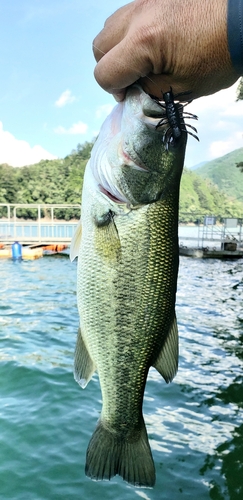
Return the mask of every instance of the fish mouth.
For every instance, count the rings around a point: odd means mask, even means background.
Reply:
[[[153,179],[161,173],[161,165],[157,159],[165,152],[174,152],[176,146],[183,146],[184,140],[173,143],[171,139],[171,133],[164,107],[159,104],[143,91],[142,87],[136,84],[127,89],[126,99],[118,104],[107,118],[105,124],[101,129],[98,142],[94,146],[91,158],[92,170],[99,192],[112,203],[119,204],[136,203],[137,199],[133,183],[145,190],[148,181],[153,183]]]
[[[143,115],[143,120],[147,127],[151,128],[156,130],[154,131],[161,135],[164,135],[169,126],[168,118],[167,117],[166,110],[163,104],[159,104],[147,94],[145,98],[144,96],[142,109]]]
[[[116,197],[116,196],[106,189],[100,184],[98,186],[99,191],[109,198],[112,201],[116,203],[117,203],[121,204],[121,200]],[[126,201],[122,202],[125,203],[125,202]]]
[[[146,93],[139,84],[134,84],[127,90],[127,96],[129,100],[129,98],[138,100],[140,107],[140,117],[143,121],[148,127],[152,127],[153,129],[157,127],[159,122],[163,119],[167,121],[166,109],[163,103],[160,104]],[[158,134],[167,127],[166,123],[158,130]]]
[[[167,117],[164,108],[160,105],[147,94],[145,93],[140,85],[134,84],[127,90],[127,102],[128,109],[131,107],[134,113],[134,118],[140,121],[156,135],[162,137],[162,141],[168,127]],[[136,150],[136,144],[126,143],[126,140],[120,143],[118,147],[118,155],[123,166],[128,167],[141,172],[148,173],[150,170]],[[165,123],[158,128],[158,124],[165,118]]]
[[[146,166],[134,151],[134,158],[133,160],[132,156],[125,151],[125,147],[121,145],[120,151],[120,155],[124,161],[124,165],[140,171],[143,171],[148,172],[148,170]]]
[[[118,147],[119,168],[128,168],[142,172],[147,173],[149,170],[139,157],[134,149],[128,154],[124,145],[120,143]],[[121,191],[120,187],[116,183],[115,179],[113,177],[112,182],[108,177],[105,183],[98,182],[98,188],[100,192],[104,195],[112,202],[118,204],[128,204],[129,200],[125,194]],[[110,169],[112,172],[112,164],[108,159],[108,164],[110,165]]]
[[[146,93],[146,97],[144,100],[142,110],[145,118],[149,119],[153,124],[153,122],[157,124],[160,120],[164,118],[166,119],[167,117],[165,108],[163,104],[159,104],[149,96]]]
[[[139,84],[133,84],[127,91],[128,100],[137,101],[137,105],[139,110],[137,115],[148,129],[150,129],[155,135],[160,136],[165,147],[166,151],[173,151],[179,147],[184,143],[187,136],[183,119],[183,105],[176,103],[178,113],[180,117],[180,121],[177,128],[180,129],[179,137],[174,138],[173,130],[168,118],[165,104],[161,97],[161,101],[157,100],[145,92]]]

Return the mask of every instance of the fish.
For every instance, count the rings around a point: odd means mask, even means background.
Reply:
[[[154,367],[168,384],[174,378],[178,367],[178,332],[175,309],[179,257],[178,244],[178,212],[180,181],[183,168],[187,137],[185,130],[175,142],[170,136],[169,144],[165,144],[167,126],[155,127],[166,113],[137,83],[128,88],[125,100],[115,106],[103,124],[86,166],[83,184],[81,218],[72,241],[70,252],[71,260],[78,256],[77,277],[77,301],[80,321],[74,358],[74,378],[82,388],[86,387],[94,372],[98,372],[102,396],[102,412],[87,448],[85,474],[93,480],[109,480],[118,474],[131,485],[152,488],[156,481],[155,467],[142,411],[144,392],[150,366]]]

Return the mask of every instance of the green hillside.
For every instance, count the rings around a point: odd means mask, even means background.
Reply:
[[[82,184],[85,166],[89,158],[93,143],[86,142],[82,145],[78,145],[76,150],[63,159],[53,160],[43,160],[36,164],[19,168],[13,167],[6,164],[0,165],[0,203],[32,203],[36,204],[40,203],[49,204],[80,204]],[[79,217],[80,211],[75,212],[65,209],[65,211],[61,209],[55,211],[55,217],[68,220],[75,215]],[[36,218],[36,211],[26,209],[22,209],[22,211],[18,210],[18,215],[27,218]],[[0,217],[6,215],[6,210],[0,207]]]
[[[76,204],[80,204],[84,171],[93,143],[86,143],[78,145],[76,150],[63,159],[53,160],[43,160],[37,164],[19,168],[15,168],[5,164],[0,166],[0,203],[12,203]],[[199,169],[194,172],[184,169],[181,183],[180,206],[180,220],[185,222],[194,221],[201,215],[209,214],[214,215],[243,217],[243,203],[227,196],[208,180],[197,175]],[[75,212],[70,209],[59,209],[54,212],[57,218],[69,220],[75,216],[79,218],[79,209]],[[18,215],[27,218],[36,218],[36,212],[26,208],[18,211]],[[0,207],[0,217],[6,216],[6,209]],[[236,167],[235,169],[243,183],[243,176]]]
[[[180,219],[187,221],[193,221],[196,217],[189,217],[181,214],[190,213],[195,213],[203,215],[207,214],[232,217],[243,217],[243,202],[229,197],[223,192],[218,189],[210,180],[201,178],[197,175],[197,171],[193,172],[187,169],[184,169],[181,182],[180,199]]]
[[[204,179],[210,179],[216,186],[230,197],[233,197],[239,200],[243,201],[243,173],[236,166],[237,163],[241,163],[243,160],[243,148],[240,148],[221,157],[211,161],[200,167],[196,171],[197,175],[198,175]]]

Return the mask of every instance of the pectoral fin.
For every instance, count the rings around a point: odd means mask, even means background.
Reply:
[[[171,382],[176,374],[178,367],[178,332],[176,316],[174,316],[168,335],[160,353],[153,366],[156,368],[159,373],[160,373],[167,383]]]
[[[117,228],[114,219],[115,214],[110,210],[101,214],[95,214],[94,221],[96,226],[95,237],[95,247],[98,253],[100,254],[105,258],[114,262],[118,260],[120,255],[121,248],[121,244]]]
[[[83,388],[85,388],[92,376],[96,368],[95,364],[91,358],[86,346],[83,340],[80,327],[78,331],[77,341],[75,350],[74,363],[74,377],[77,383]]]
[[[72,238],[70,249],[70,258],[71,262],[78,256],[80,244],[81,242],[82,229],[81,220],[80,220],[78,224],[74,234]]]

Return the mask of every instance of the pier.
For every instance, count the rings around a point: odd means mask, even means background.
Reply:
[[[0,257],[11,257],[11,246],[15,241],[23,245],[23,255],[27,258],[37,258],[45,254],[52,254],[67,251],[81,215],[81,206],[77,204],[0,204],[1,215],[0,222]],[[243,258],[243,244],[242,223],[243,219],[199,214],[180,214],[179,227],[179,243],[180,255],[193,257],[214,258]],[[190,224],[183,223],[183,220],[192,220],[195,222]],[[25,219],[28,213],[29,218]]]
[[[226,217],[208,215],[204,216],[200,216],[194,227],[188,228],[187,235],[183,229],[179,224],[179,251],[180,255],[191,257],[200,258],[233,259],[243,258],[242,218],[234,217]],[[193,229],[189,235],[189,229]]]

